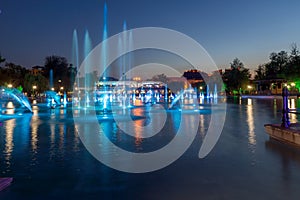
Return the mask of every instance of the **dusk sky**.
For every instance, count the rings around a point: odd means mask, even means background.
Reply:
[[[205,0],[189,0],[185,1],[173,0],[107,0],[108,12],[108,25],[109,37],[122,31],[123,20],[127,21],[128,29],[153,26],[173,29],[181,32],[191,37],[200,43],[208,52],[220,68],[229,67],[230,62],[237,56],[249,68],[255,68],[260,64],[267,62],[269,54],[274,51],[284,50],[289,51],[291,43],[297,43],[300,47],[300,1],[295,0],[285,1],[271,0],[267,1],[251,0],[233,0],[227,1]],[[78,32],[80,53],[81,52],[85,29],[89,31],[94,46],[101,42],[103,23],[103,11],[104,1],[98,0],[90,0],[86,1],[78,0],[53,0],[49,1],[31,0],[0,0],[0,54],[9,61],[29,68],[35,65],[43,65],[45,56],[54,55],[64,56],[71,62],[72,44],[72,33],[75,28]]]

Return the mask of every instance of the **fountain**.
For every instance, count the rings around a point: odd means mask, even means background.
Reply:
[[[214,93],[213,98],[217,98],[218,97],[217,88],[217,84],[215,82],[214,87]]]
[[[61,97],[58,95],[59,94],[53,91],[45,91],[45,93],[47,101],[47,106],[53,108],[59,105],[61,105]]]
[[[210,96],[209,85],[207,83],[206,90],[206,98],[210,98]]]
[[[73,34],[72,51],[72,62],[75,66],[77,70],[77,74],[79,71],[79,55],[78,40],[77,31],[78,30],[74,29]],[[79,90],[80,86],[79,76],[78,75],[75,81],[75,89],[78,90]],[[79,92],[78,91],[78,95],[77,95],[75,100],[73,100],[79,102],[80,100]],[[80,106],[80,104],[79,104],[76,106]]]
[[[199,104],[198,97],[201,99],[205,98],[210,99],[218,97],[217,90],[217,86],[215,83],[214,92],[210,91],[209,85],[206,86],[206,95],[203,91],[198,94],[197,89],[190,86],[188,89],[182,91],[178,94],[173,94],[166,83],[160,85],[157,90],[154,82],[144,82],[140,83],[127,80],[130,75],[130,70],[132,63],[132,55],[128,53],[122,55],[123,52],[126,52],[133,48],[133,36],[132,31],[127,31],[127,22],[123,21],[123,34],[120,34],[117,39],[117,49],[119,54],[121,55],[116,62],[117,68],[115,68],[114,75],[117,75],[119,80],[111,80],[111,66],[104,71],[100,78],[98,76],[96,81],[95,77],[91,76],[92,70],[91,61],[88,59],[84,60],[81,71],[78,69],[78,44],[77,31],[74,29],[73,36],[73,45],[72,49],[73,61],[77,66],[78,72],[75,88],[73,96],[73,108],[88,110],[94,109],[106,115],[117,110],[126,110],[127,108],[134,109],[134,105],[143,106],[158,104],[164,102],[166,107],[170,109],[175,110],[176,105],[181,99],[179,111],[184,107],[194,110],[199,110]],[[87,58],[92,48],[92,42],[87,29],[84,34],[83,57]],[[99,55],[100,62],[102,66],[107,66],[109,49],[106,42],[102,42],[101,51]],[[107,13],[107,6],[105,3],[104,8],[104,20],[102,41],[108,40]],[[170,106],[167,105],[170,100]]]
[[[91,92],[91,79],[90,75],[91,71],[90,72],[91,66],[87,59],[87,62],[85,62],[84,71],[85,79],[84,77],[84,82],[85,100],[84,105],[85,107],[89,107],[90,105],[90,98],[89,96]],[[90,52],[92,48],[92,45],[91,38],[90,38],[88,30],[85,31],[84,40],[84,57],[87,57]]]
[[[67,96],[65,91],[64,93],[63,100],[63,104],[65,108],[67,105]]]
[[[50,69],[49,74],[49,84],[51,90],[54,86],[53,83],[53,69]]]
[[[32,113],[32,109],[28,99],[23,93],[18,90],[14,88],[12,88],[0,87],[0,101],[2,105],[7,106],[10,108],[18,109],[19,108],[23,110],[28,110]],[[2,111],[5,110],[6,110],[6,108],[2,106],[0,106]]]

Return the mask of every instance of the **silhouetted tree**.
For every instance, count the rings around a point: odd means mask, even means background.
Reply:
[[[30,73],[27,73],[24,78],[24,91],[31,93],[33,90],[33,86],[37,86],[38,87],[34,90],[39,93],[46,91],[49,87],[49,82],[47,78],[40,74],[34,75]]]
[[[77,72],[75,67],[73,65],[69,65],[67,59],[64,57],[52,55],[45,58],[45,63],[44,76],[49,79],[50,77],[50,71],[52,68],[53,72],[53,79],[54,87],[56,88],[63,87],[68,90],[72,90],[75,78],[74,78]],[[58,81],[61,80],[61,82]]]
[[[25,68],[19,65],[17,65],[13,63],[5,63],[5,66],[0,69],[0,85],[4,85],[11,84],[15,87],[22,85],[23,85],[24,79],[25,74],[29,71]]]
[[[231,67],[230,70],[226,70],[224,74],[223,75],[223,79],[226,86],[226,89],[225,89],[227,93],[230,93],[235,90],[235,91],[239,91],[245,89],[246,89],[247,85],[248,85],[250,76],[249,69],[245,68],[243,63],[237,58],[235,58],[231,64],[230,63]]]
[[[255,70],[256,74],[255,76],[255,80],[262,80],[266,79],[266,70],[265,65],[260,65],[259,64],[258,69]]]
[[[296,44],[294,42],[291,46],[291,51],[289,57],[289,58],[285,72],[285,77],[288,79],[299,79],[300,71],[300,58],[299,51]]]
[[[288,54],[286,51],[281,51],[277,53],[273,52],[272,52],[269,57],[270,58],[270,62],[265,65],[266,69],[266,78],[270,79],[277,78],[285,78],[286,68],[287,70],[287,64],[289,59]]]
[[[153,76],[150,80],[155,81],[159,81],[165,83],[167,83],[167,76],[164,74],[161,74]]]

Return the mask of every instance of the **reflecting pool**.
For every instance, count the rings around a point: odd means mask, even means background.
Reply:
[[[236,98],[228,100],[226,122],[221,136],[217,144],[211,153],[203,159],[198,159],[198,154],[202,141],[210,121],[210,113],[200,113],[200,125],[195,140],[182,157],[167,167],[154,172],[142,174],[131,174],[117,171],[102,164],[87,151],[79,138],[71,109],[44,109],[33,105],[33,114],[28,113],[12,118],[1,118],[0,135],[0,177],[14,177],[13,184],[0,193],[0,199],[129,199],[299,199],[300,193],[299,187],[300,181],[300,150],[269,139],[264,130],[264,123],[281,123],[281,99],[262,99]],[[152,138],[146,139],[139,137],[139,130],[137,126],[135,137],[130,137],[123,133],[113,121],[109,120],[101,122],[107,136],[113,143],[127,150],[140,153],[152,151],[165,145],[173,138],[178,126],[178,112],[171,111],[167,113],[168,119],[162,131]],[[132,113],[146,117],[136,120],[137,124],[141,125],[147,124],[152,114],[144,107],[132,109]],[[300,102],[296,99],[291,99],[289,103],[291,108],[300,108]],[[293,123],[299,121],[299,115],[291,114],[290,118]],[[107,151],[108,156],[115,152]]]

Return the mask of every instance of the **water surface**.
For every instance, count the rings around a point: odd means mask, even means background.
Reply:
[[[281,123],[281,100],[265,99],[241,99],[237,98],[228,100],[227,112],[225,125],[219,141],[211,153],[205,159],[199,159],[198,154],[203,136],[207,130],[210,118],[208,114],[201,114],[198,133],[193,143],[181,158],[166,168],[154,172],[142,174],[132,174],[116,171],[102,164],[90,155],[78,137],[70,109],[42,110],[33,114],[26,114],[10,119],[1,118],[2,122],[0,129],[0,177],[14,177],[14,182],[10,187],[0,193],[0,199],[63,199],[67,198],[76,199],[187,199],[299,199],[300,193],[299,187],[300,181],[300,150],[269,139],[263,128],[264,123]],[[168,112],[168,121],[162,132],[151,139],[142,139],[138,137],[128,137],[120,131],[113,121],[106,121],[101,124],[109,130],[107,134],[111,141],[125,149],[135,152],[147,152],[160,148],[169,142],[174,136],[178,123],[178,112]],[[298,100],[290,100],[290,106],[295,108],[300,105]],[[298,121],[298,115],[290,115],[292,123]],[[148,118],[137,120],[141,125],[147,123]],[[134,112],[145,114],[145,109],[138,109]],[[114,152],[106,152],[110,154]]]

